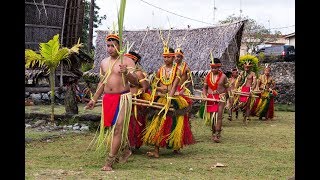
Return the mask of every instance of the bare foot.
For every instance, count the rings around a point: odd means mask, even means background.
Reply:
[[[119,163],[123,163],[127,162],[128,158],[132,155],[132,151],[130,150],[126,150],[123,154],[119,159]]]
[[[147,152],[147,156],[150,157],[159,158],[159,154],[155,152]]]
[[[220,137],[216,136],[215,136],[213,140],[215,143],[220,143]]]
[[[180,148],[179,150],[175,150],[174,149],[173,154],[178,155],[182,154],[181,153]]]
[[[111,166],[107,165],[104,166],[100,169],[103,171],[112,171],[113,170]]]

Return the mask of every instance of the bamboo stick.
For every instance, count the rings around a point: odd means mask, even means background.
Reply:
[[[258,98],[259,96],[249,93],[235,91],[234,93],[233,91],[234,94],[243,96],[252,97]]]
[[[134,105],[138,105],[142,106],[151,107],[159,109],[162,109],[164,105],[160,106],[161,105],[151,105],[148,103],[144,103],[134,102],[133,100],[132,104]],[[95,107],[97,106],[101,106],[103,104],[101,103],[97,103],[96,102]],[[175,109],[173,108],[169,108],[170,111],[175,111]],[[86,110],[86,107],[85,108]]]
[[[193,96],[185,96],[191,99],[200,100],[207,101],[222,102],[226,102],[221,100],[209,98],[205,98]],[[163,97],[164,96],[166,95],[162,94],[158,94],[158,95]]]
[[[226,102],[221,100],[209,98],[205,98],[193,96],[185,96],[191,99],[200,100],[208,101],[221,102]]]
[[[144,103],[132,102],[132,104],[137,105],[149,107],[157,108],[158,109],[162,109],[163,107],[155,105],[152,105]],[[173,108],[169,108],[169,111],[175,111],[175,109]]]
[[[132,101],[138,101],[139,102],[152,104],[162,106],[166,105],[161,103],[156,102],[152,102],[152,103],[150,101],[141,99],[133,98],[132,97]]]

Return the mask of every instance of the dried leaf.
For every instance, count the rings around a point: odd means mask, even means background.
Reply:
[[[209,168],[212,169],[218,167],[225,167],[227,166],[221,163],[217,163],[211,167]]]

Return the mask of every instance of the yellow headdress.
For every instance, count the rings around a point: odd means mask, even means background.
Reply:
[[[172,29],[169,29],[168,36],[166,40],[164,40],[161,30],[159,28],[159,34],[163,44],[163,56],[168,56],[172,57],[175,56],[175,53],[171,53],[170,54],[169,49],[168,42],[169,44],[170,30]]]
[[[184,56],[183,52],[182,52],[181,48],[178,48],[175,50],[175,54],[178,55]]]

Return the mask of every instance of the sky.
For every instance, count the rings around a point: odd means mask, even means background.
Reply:
[[[295,32],[295,0],[127,0],[126,5],[124,23],[125,30],[146,30],[148,26],[150,28],[170,29],[168,28],[180,29],[184,29],[188,27],[193,28],[209,27],[219,23],[219,21],[224,20],[230,15],[246,17],[253,19],[260,25],[262,25],[273,32],[276,30],[281,32],[283,35]],[[117,11],[120,4],[120,0],[95,0],[96,4],[100,7],[99,14],[107,16],[107,19],[102,21],[103,24],[93,30],[106,30],[112,27],[112,23],[117,23]]]

